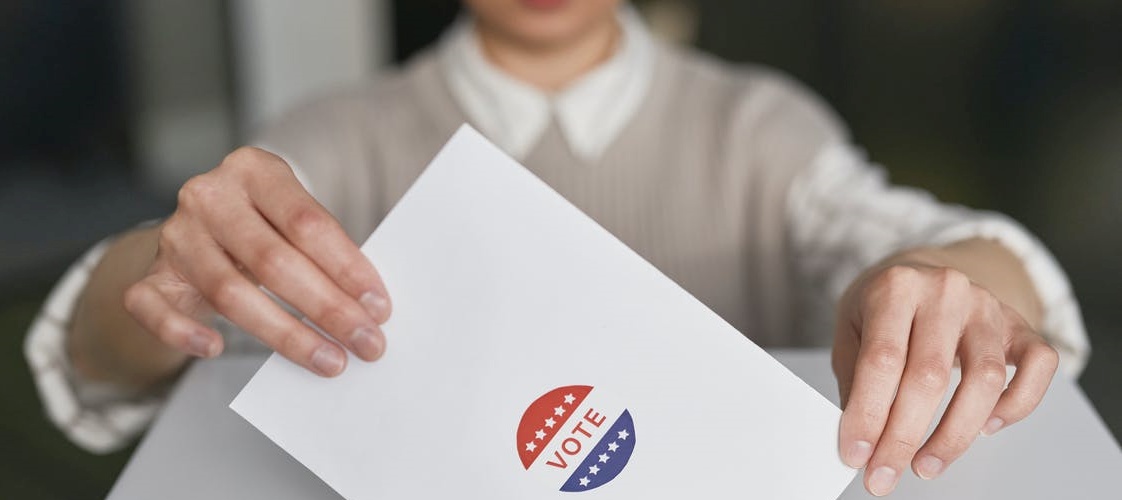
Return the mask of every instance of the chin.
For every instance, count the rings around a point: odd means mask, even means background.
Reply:
[[[621,0],[464,0],[466,5],[479,21],[511,38],[528,45],[541,46],[551,46],[565,43],[576,38],[599,24],[613,17]]]

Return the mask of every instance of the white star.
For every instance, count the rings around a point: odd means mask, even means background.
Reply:
[[[531,442],[527,442],[529,443],[526,443],[526,451],[531,452],[535,451],[537,447],[536,443]]]
[[[554,414],[557,416],[563,416],[565,412],[565,409],[561,406],[557,406],[559,407],[554,408]]]
[[[550,428],[554,427],[556,423],[554,419],[552,418],[547,418],[545,421],[545,425]]]
[[[597,457],[599,458],[599,462],[604,463],[605,463],[611,458],[606,454],[601,454]]]
[[[575,398],[571,393],[564,396],[564,404],[572,404],[575,400]]]
[[[587,487],[589,485],[590,481],[587,476],[580,478],[579,481],[580,485],[583,486]]]
[[[539,430],[535,432],[535,438],[539,440],[545,439],[544,438],[546,434],[543,429],[539,429]]]
[[[619,446],[616,442],[610,442],[608,446],[609,451],[613,452],[617,450]]]
[[[596,465],[592,465],[589,469],[589,473],[595,475],[599,472],[600,468]]]
[[[618,438],[621,440],[626,440],[629,435],[629,434],[626,429],[625,430],[619,431],[618,434]]]

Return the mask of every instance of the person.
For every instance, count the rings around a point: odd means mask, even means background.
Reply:
[[[368,84],[322,97],[293,110],[215,168],[184,183],[170,217],[98,244],[60,281],[27,339],[28,357],[51,418],[77,443],[93,450],[112,450],[145,426],[158,407],[165,388],[193,357],[211,358],[225,351],[270,348],[320,376],[337,376],[349,362],[371,362],[390,348],[380,326],[391,316],[390,290],[353,241],[370,233],[446,139],[464,121],[476,128],[748,336],[764,346],[830,344],[842,402],[839,453],[845,464],[865,470],[865,487],[876,496],[889,493],[909,466],[922,478],[935,478],[982,434],[991,434],[1026,417],[1042,398],[1058,365],[1077,375],[1088,355],[1086,335],[1066,277],[1041,243],[1003,216],[941,204],[922,192],[892,186],[852,145],[841,123],[819,99],[785,76],[767,68],[729,65],[652,38],[633,9],[617,0],[465,0],[469,12],[430,50]],[[945,413],[936,415],[956,363],[963,377]],[[321,336],[298,318],[306,317],[334,341]],[[1006,365],[1018,367],[1007,382]]]

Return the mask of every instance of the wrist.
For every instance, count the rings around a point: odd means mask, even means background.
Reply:
[[[186,365],[187,356],[164,345],[141,328],[124,309],[122,302],[123,291],[130,285],[143,277],[153,262],[156,251],[159,226],[139,229],[126,233],[114,241],[90,274],[90,278],[78,299],[66,330],[65,350],[75,375],[85,380],[109,383],[117,386],[142,392],[170,380]]]

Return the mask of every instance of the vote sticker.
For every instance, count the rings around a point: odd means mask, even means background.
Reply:
[[[635,431],[631,414],[614,399],[606,396],[592,386],[574,385],[553,389],[537,399],[525,410],[517,430],[517,451],[523,467],[530,473],[540,477],[542,481],[565,492],[579,492],[597,488],[615,479],[628,463],[635,446]]]

